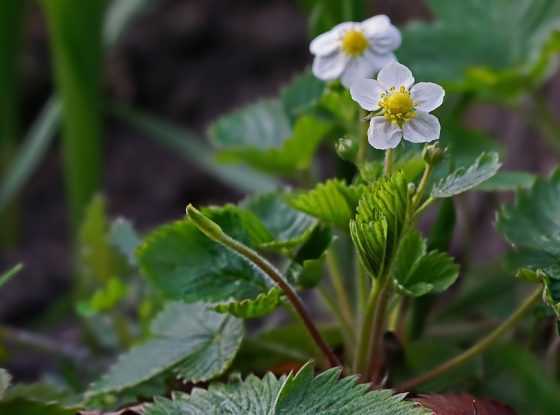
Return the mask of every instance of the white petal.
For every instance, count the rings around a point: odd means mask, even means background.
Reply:
[[[333,80],[339,78],[345,69],[349,59],[343,52],[333,52],[332,54],[324,56],[316,56],[313,63],[312,70],[314,75],[321,80]]]
[[[443,102],[445,91],[440,85],[428,82],[420,82],[413,86],[410,91],[414,102],[415,108],[418,110],[426,112],[430,112],[439,107]]]
[[[321,56],[330,54],[340,47],[341,33],[345,30],[353,26],[356,23],[345,22],[347,23],[342,23],[336,26],[329,31],[322,34],[313,39],[310,44],[310,52],[315,55]]]
[[[419,143],[430,142],[439,139],[441,128],[439,121],[434,115],[426,113],[427,112],[418,111],[415,117],[403,126],[403,134],[405,140],[415,143]]]
[[[389,17],[385,15],[376,15],[362,22],[360,25],[365,34],[369,37],[383,32],[391,25]]]
[[[389,25],[385,30],[368,36],[372,50],[379,54],[384,54],[392,52],[396,49],[401,45],[401,34],[399,30],[393,25]]]
[[[382,68],[378,75],[378,79],[385,88],[388,89],[392,87],[399,88],[402,86],[409,88],[414,84],[414,78],[411,71],[405,66],[397,62],[393,62]]]
[[[364,55],[360,57],[349,60],[340,79],[342,84],[347,88],[351,88],[352,84],[358,80],[370,78],[374,76],[376,72],[375,68],[371,61]]]
[[[389,123],[384,117],[378,116],[371,119],[368,131],[368,141],[370,145],[377,149],[383,150],[396,147],[400,143],[403,133],[399,126],[396,124]]]
[[[378,104],[381,98],[381,95],[384,91],[378,81],[371,79],[358,79],[353,82],[350,90],[352,98],[364,109],[370,111],[375,111],[380,108]]]

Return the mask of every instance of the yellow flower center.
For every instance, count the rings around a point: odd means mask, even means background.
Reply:
[[[368,46],[368,41],[366,37],[363,32],[358,30],[353,29],[347,31],[344,35],[342,39],[342,49],[348,56],[354,57],[362,55]]]
[[[414,118],[416,114],[413,101],[410,93],[403,85],[399,89],[393,88],[383,94],[379,102],[379,106],[382,108],[384,117],[391,123],[396,123],[400,126]]]

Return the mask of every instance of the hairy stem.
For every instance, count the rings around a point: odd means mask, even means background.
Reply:
[[[193,224],[208,237],[213,240],[236,252],[248,260],[271,279],[282,291],[297,313],[315,342],[327,359],[331,367],[342,366],[340,361],[327,343],[322,337],[319,331],[305,307],[302,301],[294,290],[286,281],[277,269],[269,262],[255,251],[242,243],[232,238],[224,232],[216,223],[212,221],[191,205],[187,206],[187,213]]]
[[[404,382],[395,388],[398,391],[408,391],[420,385],[430,381],[451,370],[464,364],[473,358],[484,352],[490,347],[504,334],[514,328],[539,300],[542,294],[542,288],[539,287],[516,309],[510,317],[489,334],[462,353],[441,364],[428,372]]]
[[[431,163],[427,163],[424,170],[422,177],[420,181],[416,192],[412,200],[412,210],[413,212],[420,203],[422,199],[424,193],[427,187],[430,178],[433,171],[433,167]]]
[[[385,283],[382,288],[376,303],[375,312],[370,338],[370,348],[368,366],[366,374],[366,379],[370,380],[376,383],[379,375],[379,373],[383,366],[384,355],[383,346],[384,330],[387,317],[387,307],[392,294],[390,278],[387,278]]]
[[[371,289],[369,297],[363,314],[361,328],[359,332],[358,346],[353,367],[355,373],[360,373],[366,369],[367,365],[368,349],[369,351],[371,337],[369,334],[373,323],[376,306],[383,285],[380,280],[375,280],[373,287]]]
[[[384,175],[386,176],[390,176],[393,170],[394,160],[394,151],[393,149],[389,149],[385,151],[384,166]]]

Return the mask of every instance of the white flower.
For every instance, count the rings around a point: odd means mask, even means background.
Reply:
[[[388,63],[396,60],[393,51],[399,47],[401,42],[401,36],[399,30],[392,24],[386,15],[377,15],[360,23],[352,22],[341,23],[329,31],[318,36],[310,43],[310,51],[315,57],[313,64],[313,72],[316,77],[322,80],[331,80],[340,79],[343,85],[350,89],[353,80],[371,77]]]
[[[352,84],[351,91],[352,98],[365,110],[374,112],[368,131],[368,141],[376,149],[383,149],[395,148],[403,138],[409,142],[418,143],[430,142],[439,139],[441,129],[439,121],[435,116],[429,113],[442,105],[445,93],[444,89],[435,83],[421,82],[414,85],[414,78],[410,70],[405,66],[394,61],[385,67],[379,72],[377,80],[371,79],[363,79],[356,81]]]

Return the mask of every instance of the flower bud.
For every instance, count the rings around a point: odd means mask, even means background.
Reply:
[[[218,239],[224,234],[220,226],[207,217],[201,212],[197,209],[191,204],[189,204],[186,209],[186,213],[193,224],[202,232],[208,237],[213,240]]]
[[[433,143],[435,144],[430,144],[425,147],[422,154],[423,158],[427,164],[432,165],[432,166],[438,164],[443,158],[446,152],[446,148],[441,148],[438,143]]]

